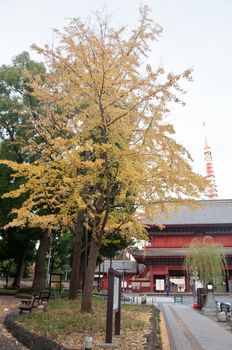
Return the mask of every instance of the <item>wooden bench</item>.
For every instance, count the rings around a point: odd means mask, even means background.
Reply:
[[[39,295],[35,295],[35,300],[38,304],[42,304],[44,300],[45,301],[48,302],[50,297],[50,290],[41,290],[39,293]]]
[[[181,302],[183,305],[183,296],[181,295],[174,295],[174,303],[179,302]]]
[[[221,312],[224,311],[226,315],[227,317],[227,315],[231,315],[231,305],[232,304],[228,303],[221,302],[220,305],[220,310]]]
[[[25,299],[21,300],[19,307],[19,314],[22,314],[24,312],[31,312],[33,308],[37,307],[35,305],[35,296],[33,296],[29,299]]]

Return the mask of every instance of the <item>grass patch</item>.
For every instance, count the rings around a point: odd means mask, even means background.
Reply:
[[[160,310],[156,308],[154,308],[153,311],[153,318],[154,336],[154,349],[158,350],[162,350],[162,343],[160,327]]]
[[[102,306],[97,299],[94,304],[95,312],[97,315],[97,322],[93,315],[86,314],[82,314],[79,312],[80,308],[80,301],[55,300],[49,302],[47,312],[36,312],[29,314],[25,315],[21,320],[24,325],[29,329],[33,331],[42,335],[49,336],[52,338],[57,339],[57,336],[62,334],[66,335],[70,334],[75,331],[82,332],[86,330],[94,332],[101,331],[104,327],[104,314]]]
[[[0,295],[15,295],[17,292],[17,290],[15,289],[1,288],[0,289]]]
[[[74,301],[70,301],[65,299],[53,300],[48,303],[47,312],[33,312],[29,314],[26,314],[18,320],[27,329],[40,335],[46,336],[58,342],[64,346],[72,347],[72,342],[76,344],[83,344],[83,340],[86,335],[92,335],[94,339],[100,341],[104,340],[106,325],[106,302],[98,298],[93,298],[93,302],[94,314],[86,314],[80,313],[81,297]],[[141,338],[144,344],[144,335],[150,328],[150,317],[153,307],[137,305],[122,305],[121,328],[122,331],[125,335],[130,333],[133,340],[138,336]],[[120,349],[124,349],[123,345]]]
[[[25,287],[27,286],[23,287],[17,289],[17,293],[30,294],[32,293],[32,288],[30,287]]]

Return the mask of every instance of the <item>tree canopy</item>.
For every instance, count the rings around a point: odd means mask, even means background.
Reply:
[[[8,65],[2,65],[0,68],[0,159],[10,160],[16,163],[30,162],[30,154],[23,148],[33,136],[32,127],[28,114],[27,107],[35,104],[36,100],[30,94],[26,72],[30,71],[31,75],[33,76],[45,71],[42,64],[32,60],[27,52],[23,52],[12,60],[12,64]],[[0,243],[1,253],[1,261],[4,266],[8,260],[13,263],[8,265],[12,270],[17,264],[14,286],[19,286],[24,269],[24,265],[29,261],[34,260],[35,248],[35,243],[38,238],[34,229],[29,229],[26,227],[17,227],[4,232],[3,227],[13,219],[12,209],[20,208],[27,195],[16,198],[1,199],[1,196],[5,193],[16,189],[25,181],[24,178],[15,178],[12,174],[12,170],[0,164],[0,231],[1,239]]]
[[[56,222],[58,213],[62,213],[62,217],[67,219],[80,209],[86,209],[95,223],[95,231],[130,221],[138,208],[149,212],[159,202],[184,200],[188,198],[197,198],[205,188],[204,178],[192,171],[190,154],[173,139],[174,130],[172,126],[166,123],[164,117],[170,101],[180,102],[177,92],[184,92],[178,84],[181,79],[191,79],[190,69],[178,75],[171,73],[166,74],[163,68],[154,69],[149,65],[142,65],[149,51],[149,41],[158,39],[161,29],[150,20],[147,7],[140,9],[140,18],[138,27],[126,39],[125,28],[113,29],[105,18],[98,18],[98,28],[89,26],[78,19],[73,19],[63,33],[57,32],[59,44],[56,48],[47,46],[43,48],[34,47],[36,51],[44,57],[48,72],[45,77],[37,76],[30,85],[34,95],[40,102],[40,106],[30,114],[30,120],[36,133],[42,137],[43,142],[39,145],[32,142],[29,147],[31,153],[41,151],[41,158],[32,164],[19,164],[4,162],[16,172],[15,176],[24,176],[28,181],[10,196],[17,196],[24,192],[30,192],[30,198],[17,213],[21,224],[30,211],[30,224],[38,225],[38,219],[41,225]],[[51,206],[57,209],[47,221],[45,216],[37,218],[35,209],[39,204],[43,207]]]
[[[207,282],[211,282],[215,284],[215,286],[221,283],[225,274],[225,268],[227,264],[225,256],[223,249],[223,245],[215,242],[213,238],[209,236],[206,236],[202,239],[194,238],[189,246],[188,252],[186,256],[184,264],[189,274],[193,276],[197,275],[202,283],[205,285]]]
[[[40,144],[31,138],[29,145],[25,148],[30,155],[41,155],[30,164],[0,161],[14,170],[14,177],[26,179],[18,189],[4,196],[14,198],[26,193],[27,198],[19,209],[15,209],[15,219],[8,225],[13,226],[31,225],[53,229],[75,225],[79,213],[83,213],[82,224],[90,230],[92,235],[89,260],[92,279],[84,282],[91,289],[97,255],[107,234],[119,230],[130,236],[145,238],[146,232],[138,217],[149,214],[161,204],[167,201],[177,203],[198,198],[205,189],[207,182],[203,177],[193,171],[190,156],[186,149],[175,140],[173,126],[167,123],[165,118],[170,102],[182,103],[180,95],[184,92],[179,83],[183,80],[191,80],[191,70],[187,70],[180,74],[166,73],[163,67],[153,69],[150,64],[145,64],[149,51],[149,43],[158,39],[161,33],[161,28],[151,20],[147,6],[141,8],[137,27],[128,34],[125,27],[113,28],[107,16],[97,15],[94,25],[86,23],[79,19],[72,19],[62,33],[56,30],[57,40],[57,47],[46,45],[43,49],[34,45],[36,52],[42,56],[47,72],[34,77],[28,72],[29,88],[38,103],[30,108],[28,116],[35,135],[40,136]]]

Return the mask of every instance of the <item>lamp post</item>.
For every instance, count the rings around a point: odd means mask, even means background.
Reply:
[[[216,311],[216,304],[213,292],[214,288],[214,286],[212,282],[208,282],[206,285],[206,292],[207,292],[205,305],[204,306],[202,310],[202,313],[206,315],[214,314]]]

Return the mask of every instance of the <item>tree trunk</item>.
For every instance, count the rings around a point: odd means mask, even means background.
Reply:
[[[49,235],[47,231],[44,231],[41,236],[40,240],[40,244],[36,254],[35,269],[34,278],[32,287],[32,291],[35,295],[36,294],[40,292],[40,290],[44,289],[46,285],[46,256],[49,245]]]
[[[20,284],[23,274],[25,258],[25,252],[23,252],[19,259],[17,266],[16,274],[14,280],[12,284],[12,286],[16,288],[20,288]]]
[[[77,298],[78,290],[80,286],[80,274],[81,252],[81,246],[83,234],[84,226],[84,221],[85,215],[84,211],[80,211],[77,216],[77,221],[75,227],[75,237],[73,249],[73,257],[71,275],[70,282],[69,295],[69,299],[73,299]]]
[[[81,312],[91,313],[93,311],[92,308],[92,296],[94,277],[95,271],[98,254],[99,254],[100,246],[92,237],[90,248],[89,258],[88,261],[87,270],[85,276],[85,281],[82,300],[81,308]]]
[[[86,252],[84,252],[86,251],[82,252],[81,256],[80,271],[80,278],[79,289],[83,291],[84,287],[85,273],[86,267],[88,266],[85,266],[85,256]]]
[[[9,276],[10,270],[12,265],[12,261],[10,261],[6,268],[4,270],[5,283],[6,283],[4,286],[4,288],[8,288]]]

